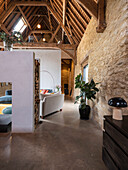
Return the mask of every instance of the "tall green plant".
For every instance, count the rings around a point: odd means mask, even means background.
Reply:
[[[79,100],[80,98],[80,107],[81,109],[85,109],[86,107],[86,99],[91,100],[96,99],[95,94],[96,96],[96,93],[100,90],[95,86],[100,83],[95,83],[93,79],[89,82],[87,83],[86,84],[84,80],[83,82],[83,79],[81,73],[80,74],[76,76],[75,81],[75,88],[78,89],[76,88],[80,89],[80,93],[77,97],[76,95],[75,103],[77,103]]]

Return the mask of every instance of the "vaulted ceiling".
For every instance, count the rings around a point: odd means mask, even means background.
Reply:
[[[101,34],[106,28],[105,16],[105,12],[106,0],[0,0],[0,31],[4,31],[8,34],[13,31],[14,27],[22,17],[27,27],[22,34],[24,39],[27,43],[22,44],[22,48],[59,48],[65,53],[73,59],[76,64],[76,49],[79,44],[88,25],[90,21],[92,16],[97,20],[97,26],[96,31]],[[66,50],[69,49],[74,49],[74,56]],[[19,45],[15,44],[15,48],[21,48]],[[41,29],[38,29],[37,26],[39,24],[41,25]],[[4,47],[0,42],[0,48]],[[45,37],[45,43],[42,41]]]
[[[25,22],[27,25],[27,27],[23,33],[23,36],[26,41],[28,41],[28,37],[31,36],[32,41],[39,42],[43,41],[42,40],[44,36],[45,37],[47,42],[52,43],[50,42],[69,44],[76,44],[78,45],[84,33],[91,18],[91,14],[96,15],[95,11],[93,8],[91,13],[86,7],[81,4],[81,1],[77,0],[34,0],[36,1],[30,0],[13,0],[15,1],[9,0],[0,0],[0,22],[1,30],[6,31],[4,32],[9,33],[14,30],[13,29],[17,23],[20,18],[23,17]],[[94,0],[90,0],[86,3],[94,8],[98,1]],[[37,23],[41,24],[41,29],[37,29]]]

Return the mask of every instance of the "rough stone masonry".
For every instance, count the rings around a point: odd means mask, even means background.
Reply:
[[[91,102],[92,110],[92,117],[102,126],[103,119],[103,115],[107,115],[112,113],[112,109],[107,104],[109,98],[115,97],[119,97],[117,96],[124,98],[128,103],[128,0],[107,0],[106,13],[106,19],[107,27],[103,33],[96,33],[97,21],[93,18],[92,18],[77,49],[77,64],[75,68],[75,76],[81,71],[81,67],[80,62],[86,57],[84,56],[88,56],[89,72],[89,81],[92,77],[96,82],[100,82],[99,86],[100,90],[94,103]],[[128,114],[128,109],[123,109],[124,114]],[[77,90],[75,94],[76,96]]]

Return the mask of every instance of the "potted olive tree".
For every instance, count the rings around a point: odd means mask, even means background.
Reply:
[[[80,74],[76,76],[75,81],[75,86],[76,90],[78,88],[80,89],[80,93],[77,97],[76,95],[75,103],[77,103],[80,99],[79,111],[80,115],[80,119],[84,119],[87,120],[89,119],[90,111],[91,110],[89,105],[86,104],[86,100],[89,99],[87,100],[92,100],[96,98],[96,96],[95,98],[96,93],[100,90],[95,86],[100,83],[95,83],[93,79],[90,82],[86,83],[85,82],[84,80],[83,82],[82,75]]]
[[[4,32],[0,32],[0,38],[3,42],[5,51],[12,51],[13,45],[13,44],[17,43],[22,44],[23,40],[23,38],[20,32],[15,31],[13,32],[9,33],[11,34],[7,34]]]

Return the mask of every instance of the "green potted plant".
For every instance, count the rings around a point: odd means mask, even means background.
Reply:
[[[3,41],[4,45],[5,51],[11,51],[13,46],[13,44],[18,43],[22,44],[23,40],[23,38],[20,32],[15,31],[13,32],[9,33],[11,34],[7,34],[4,32],[0,32],[0,39]]]
[[[91,110],[90,106],[86,104],[86,101],[87,99],[90,100],[96,99],[95,94],[96,96],[96,93],[100,90],[95,86],[100,83],[95,83],[93,79],[90,82],[86,83],[85,84],[85,80],[84,82],[81,74],[80,74],[76,76],[75,81],[75,86],[76,90],[78,88],[80,89],[80,93],[77,97],[76,95],[75,103],[77,103],[80,99],[79,111],[80,115],[80,119],[84,119],[87,120],[89,119],[90,111]]]

